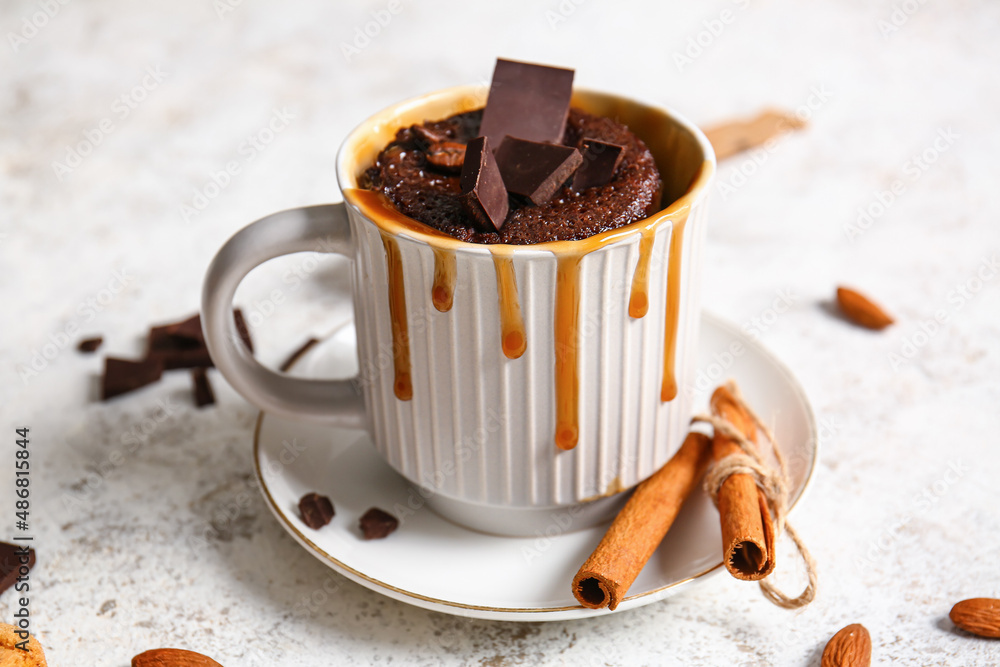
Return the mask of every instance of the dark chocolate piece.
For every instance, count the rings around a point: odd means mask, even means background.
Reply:
[[[309,527],[315,530],[321,528],[329,523],[335,514],[334,508],[329,498],[314,492],[303,495],[299,502],[299,509],[303,522]]]
[[[280,366],[279,368],[282,372],[286,372],[292,368],[297,361],[313,347],[320,342],[318,339],[310,337],[309,339],[298,348],[290,354]]]
[[[161,358],[147,358],[139,361],[135,361],[111,357],[106,357],[105,362],[105,368],[102,383],[102,400],[106,400],[119,395],[133,391],[157,381],[161,378],[164,368]]]
[[[571,98],[574,70],[550,67],[528,63],[498,59],[494,71],[490,89],[479,133],[487,137],[494,148],[498,147],[506,135],[534,141],[558,143],[562,140]]]
[[[359,525],[363,538],[367,540],[384,538],[397,529],[399,522],[395,517],[380,509],[376,508],[371,508],[360,518]]]
[[[557,144],[541,143],[508,136],[496,151],[496,159],[506,190],[510,193],[525,197],[536,205],[547,202],[580,165],[583,159],[579,151],[574,148]]]
[[[496,161],[491,150],[489,139],[481,135],[467,144],[460,180],[461,202],[467,212],[485,229],[500,230],[507,216],[509,203],[506,189]]]
[[[26,565],[29,570],[34,566],[36,559],[34,549],[23,545],[0,542],[0,595],[15,584],[19,575],[19,570],[22,565]]]
[[[103,343],[103,337],[98,336],[95,337],[84,339],[79,342],[77,348],[81,353],[91,353],[96,351]]]
[[[215,404],[215,397],[207,375],[207,369],[204,367],[196,367],[191,370],[195,403],[198,408]]]
[[[583,158],[583,162],[579,169],[575,172],[572,184],[573,189],[578,192],[590,187],[605,185],[612,180],[615,172],[623,159],[625,150],[623,146],[592,139],[583,139],[581,143],[581,151]]]
[[[214,366],[205,343],[200,321],[200,315],[196,314],[184,320],[170,324],[152,327],[149,332],[147,357],[161,359],[165,370],[199,367],[210,367]],[[247,325],[240,310],[234,309],[235,324],[240,337],[252,353],[253,347]]]
[[[427,151],[427,161],[432,165],[444,171],[453,172],[460,172],[463,166],[466,148],[466,146],[460,143],[445,141],[432,144]]]

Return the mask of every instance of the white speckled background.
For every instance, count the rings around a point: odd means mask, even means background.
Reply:
[[[13,427],[32,427],[33,525],[40,557],[30,580],[33,627],[54,665],[124,666],[138,651],[167,644],[198,649],[230,665],[814,665],[828,637],[845,624],[860,621],[871,630],[878,665],[996,665],[1000,644],[955,632],[946,613],[959,598],[1000,595],[1000,410],[1000,275],[988,266],[1000,251],[999,131],[1000,6],[991,2],[796,2],[781,0],[700,3],[575,0],[456,5],[399,0],[399,12],[349,61],[340,47],[389,3],[181,0],[145,3],[36,0],[4,2],[0,9],[0,283],[4,312],[0,334],[0,537],[13,533]],[[371,112],[400,99],[454,83],[487,81],[497,55],[576,67],[577,83],[671,105],[700,123],[813,102],[810,128],[782,140],[774,152],[724,162],[718,181],[740,186],[714,195],[704,302],[711,311],[752,328],[794,370],[808,391],[823,427],[823,456],[812,489],[793,516],[822,567],[820,598],[801,613],[775,609],[751,586],[721,576],[665,602],[592,621],[528,624],[468,621],[396,603],[338,577],[296,545],[270,516],[251,483],[250,435],[256,413],[213,374],[220,405],[200,412],[189,407],[187,375],[181,372],[140,393],[105,405],[94,401],[102,355],[139,355],[146,327],[196,310],[203,271],[219,244],[249,221],[281,208],[337,200],[333,156],[345,132]],[[240,291],[262,359],[274,364],[308,335],[343,322],[346,285],[334,259],[313,265],[300,255],[257,270]],[[827,310],[837,283],[856,284],[892,309],[900,323],[879,335],[852,328]],[[107,117],[99,145],[60,181],[52,165]],[[229,160],[241,170],[196,216],[181,212]],[[275,108],[295,115],[269,145],[257,153],[242,142],[267,124]],[[86,357],[60,345],[74,325],[107,338],[99,354]],[[898,178],[903,192],[858,235],[844,232]],[[148,67],[163,73],[133,110],[116,101],[142,82]],[[297,605],[325,585],[337,592],[310,612]],[[795,306],[775,319],[767,309],[789,291]],[[703,52],[680,66],[674,55],[701,39]],[[49,354],[36,377],[20,372],[36,354]],[[927,149],[936,160],[923,172],[909,160]],[[14,593],[0,597],[0,618],[12,619]],[[937,313],[945,320],[928,336],[920,327]],[[949,129],[957,136],[933,150],[936,135]]]

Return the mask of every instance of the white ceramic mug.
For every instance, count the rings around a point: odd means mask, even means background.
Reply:
[[[621,494],[651,474],[676,451],[687,428],[690,398],[675,388],[691,383],[697,343],[700,258],[708,190],[716,165],[711,145],[697,128],[670,111],[604,93],[575,90],[572,105],[623,122],[649,145],[662,175],[664,209],[648,219],[583,240],[520,246],[471,244],[446,237],[395,212],[370,191],[359,190],[359,178],[402,127],[481,107],[486,96],[483,87],[455,87],[403,102],[372,116],[349,135],[337,155],[338,182],[347,202],[282,211],[253,223],[232,237],[213,260],[203,287],[203,319],[207,344],[216,365],[238,392],[264,411],[368,430],[378,451],[399,473],[425,490],[430,506],[453,521],[493,533],[531,535],[557,524],[562,531],[592,525],[613,511]],[[351,258],[359,376],[350,380],[304,380],[279,374],[260,365],[238,339],[231,314],[233,296],[243,276],[264,261],[289,253],[319,250]]]

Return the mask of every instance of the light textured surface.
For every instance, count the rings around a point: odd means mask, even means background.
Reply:
[[[198,649],[229,665],[405,664],[508,665],[817,665],[825,640],[849,622],[867,625],[880,664],[996,665],[1000,645],[954,632],[946,613],[959,598],[1000,595],[995,562],[1000,546],[998,411],[1000,400],[1000,276],[988,267],[1000,251],[996,66],[1000,9],[995,3],[821,2],[602,3],[597,0],[464,6],[454,17],[432,2],[408,2],[355,54],[341,49],[392,3],[272,3],[231,0],[135,3],[5,2],[0,9],[0,283],[5,311],[0,337],[0,422],[10,463],[2,463],[4,525],[11,531],[13,427],[29,424],[33,441],[33,526],[40,554],[31,581],[33,626],[54,665],[123,666],[140,650],[167,644]],[[388,600],[330,573],[282,532],[252,487],[249,439],[255,413],[213,374],[220,406],[198,412],[189,407],[189,379],[182,372],[139,394],[105,405],[93,402],[102,354],[139,355],[145,326],[195,311],[202,273],[215,249],[240,226],[275,209],[337,200],[332,158],[341,138],[366,115],[399,99],[456,83],[487,80],[497,55],[576,67],[578,83],[670,105],[700,123],[813,102],[809,129],[781,140],[774,150],[724,163],[711,211],[704,302],[712,311],[752,329],[791,366],[810,394],[822,426],[822,461],[812,488],[793,516],[821,566],[821,592],[814,605],[796,614],[771,607],[754,587],[719,577],[661,604],[593,621],[521,625],[461,620]],[[335,260],[300,256],[259,269],[240,291],[263,359],[273,364],[309,333],[320,333],[343,321],[346,286]],[[864,289],[896,315],[899,323],[881,334],[854,329],[828,311],[838,282]],[[59,346],[70,326],[107,337],[100,354],[88,357]],[[52,166],[89,133],[101,142],[61,181]],[[246,142],[272,121],[280,130],[261,151]],[[876,216],[861,234],[847,234],[863,206]],[[209,183],[231,161],[240,170],[218,191]],[[15,598],[10,590],[0,600],[0,617],[10,620]],[[935,161],[922,171],[911,159],[924,152]],[[37,351],[40,373],[21,379]],[[679,65],[675,55],[689,48],[696,57]],[[879,214],[879,198],[896,200]],[[205,203],[197,215],[180,208]]]

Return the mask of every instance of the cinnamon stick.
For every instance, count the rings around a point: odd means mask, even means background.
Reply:
[[[763,493],[757,486],[752,476],[745,474],[733,474],[724,481],[718,493],[718,503],[723,541],[724,563],[731,575],[739,579],[752,581],[764,578],[773,571],[775,564],[773,522]],[[753,419],[743,408],[729,389],[724,385],[717,388],[711,397],[710,406],[713,414],[728,421],[753,442],[757,442],[757,429]],[[717,430],[713,438],[713,458],[716,462],[729,455],[743,453],[739,444]]]
[[[606,607],[615,610],[643,567],[655,551],[671,526],[685,500],[696,487],[707,467],[711,452],[709,436],[691,431],[675,455],[661,468],[638,486],[630,499],[619,513],[595,550],[586,561],[573,579],[572,588],[574,596],[584,606],[596,609]]]

